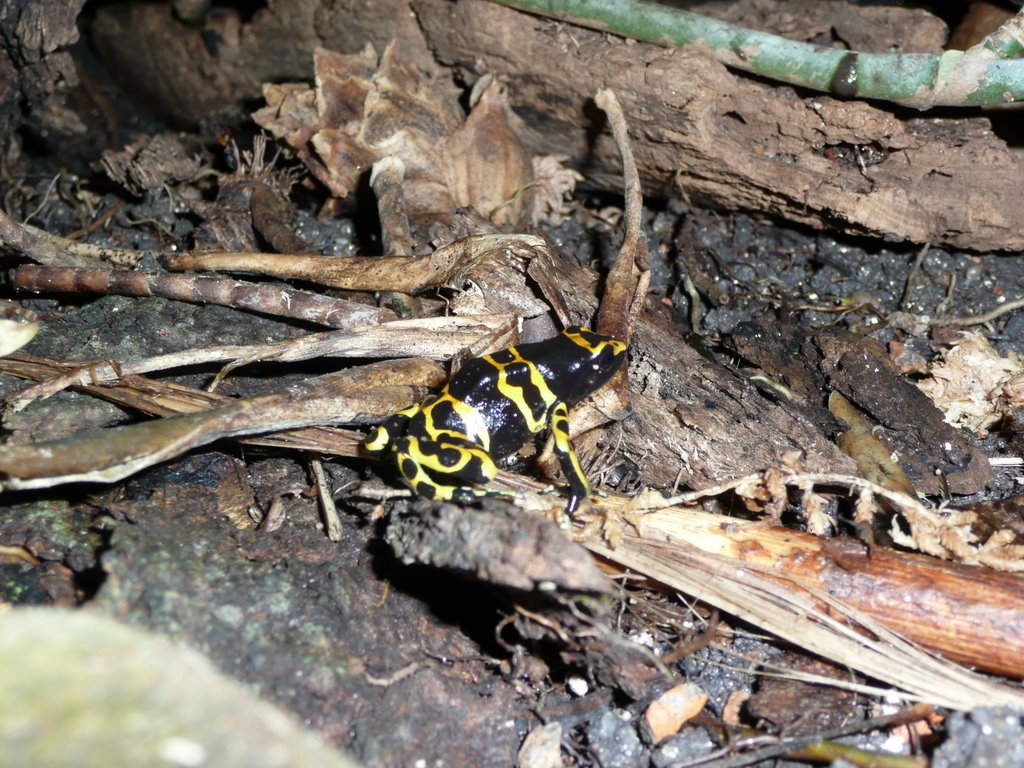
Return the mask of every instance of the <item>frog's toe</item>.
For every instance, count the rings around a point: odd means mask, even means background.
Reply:
[[[578,510],[581,504],[586,498],[586,496],[581,496],[574,494],[570,494],[567,503],[565,512],[567,516],[572,517],[574,513]]]
[[[483,498],[516,498],[519,494],[513,491],[495,489],[477,488],[469,488],[463,487],[456,490],[452,500],[465,501],[470,501]]]

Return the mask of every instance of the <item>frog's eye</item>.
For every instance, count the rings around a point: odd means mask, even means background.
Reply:
[[[610,368],[616,363],[617,357],[614,349],[609,346],[605,346],[601,351],[593,363],[592,366],[595,371],[606,370]]]

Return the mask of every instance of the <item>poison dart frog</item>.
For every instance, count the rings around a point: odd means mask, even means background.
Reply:
[[[589,494],[589,485],[570,441],[568,409],[607,383],[626,357],[626,343],[574,325],[551,339],[520,345],[466,361],[438,395],[396,413],[371,433],[364,446],[370,453],[390,455],[395,460],[404,479],[414,492],[427,498],[453,500],[502,494],[479,487],[493,479],[498,472],[495,461],[516,452],[534,435],[549,429],[554,436],[554,449],[570,488],[567,513],[571,515]]]

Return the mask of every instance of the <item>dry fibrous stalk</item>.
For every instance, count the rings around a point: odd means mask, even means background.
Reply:
[[[828,539],[759,523],[734,524],[727,530],[714,526],[725,518],[693,509],[668,508],[635,517],[626,512],[626,519],[634,521],[641,536],[652,540],[681,542],[781,576],[810,590],[824,592],[910,639],[961,663],[1001,674],[1024,678],[1020,644],[1024,615],[1019,605],[1019,594],[1024,585],[1023,576],[880,547],[869,547],[862,542],[846,538]]]
[[[4,413],[11,414],[20,411],[36,400],[49,397],[69,387],[117,385],[129,376],[213,363],[224,363],[211,388],[230,371],[255,362],[293,362],[318,358],[389,358],[424,357],[436,360],[446,360],[465,351],[474,356],[509,345],[514,329],[514,320],[505,316],[473,316],[461,318],[439,318],[394,322],[343,331],[324,332],[268,344],[214,346],[171,353],[135,361],[116,363],[104,360],[67,362],[63,373],[45,378],[38,384],[7,397]]]
[[[379,421],[394,403],[386,394],[395,386],[413,380],[436,386],[445,378],[438,364],[418,359],[377,363],[318,377],[277,392],[225,402],[200,412],[79,434],[67,438],[27,445],[8,445],[0,457],[0,489],[19,490],[46,488],[69,482],[115,482],[142,469],[222,438],[238,437],[326,424],[364,424]],[[399,392],[408,397],[408,389]]]
[[[78,382],[68,386],[74,389],[150,416],[166,417],[202,411],[231,400],[225,396],[169,382],[158,381],[137,375],[126,374],[119,379],[116,386]],[[341,456],[358,456],[363,433],[343,428],[318,426],[301,428],[237,439],[243,443],[292,450],[303,450]],[[50,381],[61,378],[70,371],[70,377],[80,372],[69,363],[24,355],[3,360],[0,369],[5,374],[41,381]],[[397,384],[377,390],[383,408],[391,404],[396,408],[403,403],[423,397],[428,391],[425,386]]]
[[[604,89],[597,94],[596,103],[608,116],[622,157],[625,180],[625,231],[623,244],[605,281],[604,292],[596,321],[598,331],[629,342],[647,307],[647,289],[650,283],[650,267],[641,220],[642,208],[642,193],[624,115],[614,92]],[[594,447],[599,436],[595,428],[623,418],[630,412],[630,388],[628,370],[624,367],[618,370],[609,383],[577,409],[573,424],[577,433],[587,432],[578,443],[579,450],[588,450]],[[531,273],[542,287],[562,302],[561,294],[551,274],[543,263],[541,268]],[[553,440],[549,439],[547,447],[541,457],[541,467],[550,477],[554,468]]]
[[[650,283],[650,267],[647,250],[646,236],[642,227],[642,190],[624,113],[614,91],[606,89],[596,93],[595,102],[606,113],[622,159],[625,192],[624,225],[624,239],[615,263],[608,275],[599,313],[597,327],[600,332],[611,334],[628,341],[641,313],[647,310],[646,293]]]

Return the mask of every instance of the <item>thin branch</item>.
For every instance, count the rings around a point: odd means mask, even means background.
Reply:
[[[941,319],[936,318],[932,323],[936,325],[967,326],[987,323],[1009,312],[1019,309],[1024,308],[1024,297],[1007,302],[987,312],[978,315]]]
[[[51,234],[27,224],[19,224],[0,209],[0,250],[17,253],[45,265],[66,267],[71,266],[87,268],[109,265],[131,267],[152,251],[140,251],[100,246],[79,242]]]
[[[398,321],[353,329],[309,334],[303,337],[265,344],[209,346],[179,351],[133,361],[80,361],[68,363],[63,374],[43,378],[40,383],[8,396],[4,411],[6,416],[19,412],[36,400],[49,397],[69,387],[116,384],[128,376],[213,363],[226,363],[218,378],[243,365],[259,361],[292,362],[315,358],[340,357],[346,358],[423,357],[444,361],[467,349],[472,354],[481,354],[483,349],[509,339],[514,323],[508,315],[433,318],[410,321]],[[22,355],[8,363],[16,365],[29,360]],[[0,372],[6,372],[4,363],[0,362]]]
[[[703,768],[739,768],[759,762],[784,756],[793,759],[802,759],[798,755],[808,749],[816,754],[809,759],[821,758],[820,745],[830,745],[826,748],[851,749],[846,745],[839,745],[832,741],[843,736],[874,731],[908,724],[929,718],[933,713],[932,707],[924,704],[917,704],[905,710],[895,714],[849,723],[823,732],[801,737],[780,738],[778,743],[712,761],[688,763],[688,767],[699,765]],[[860,753],[865,757],[874,758],[874,765],[892,767],[897,766],[923,766],[927,764],[925,758],[873,753]]]

